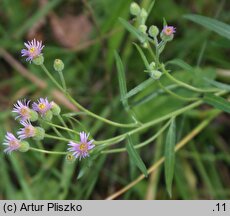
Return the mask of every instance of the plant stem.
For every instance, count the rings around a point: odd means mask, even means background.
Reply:
[[[68,142],[73,140],[62,137],[58,137],[51,135],[45,134],[45,137],[48,138],[58,140]]]
[[[128,124],[124,124],[115,122],[102,117],[88,110],[81,105],[75,100],[74,100],[70,94],[65,91],[62,87],[55,79],[52,75],[47,69],[43,63],[41,66],[41,67],[54,84],[60,89],[73,104],[81,110],[85,112],[86,113],[91,116],[108,124],[118,127],[129,128],[136,127],[139,125],[135,123]]]
[[[66,87],[66,83],[64,78],[63,73],[62,71],[59,71],[59,75],[61,80],[64,91],[66,92],[67,88]]]
[[[181,81],[179,80],[178,80],[169,74],[169,72],[165,69],[164,65],[160,65],[161,68],[164,74],[172,81],[178,84],[179,85],[184,87],[190,90],[201,93],[210,92],[216,92],[219,90],[217,89],[203,89],[197,88]]]
[[[171,121],[168,121],[159,131],[147,140],[141,143],[134,146],[135,150],[136,149],[143,147],[147,145],[153,141],[160,135],[162,134],[169,125]],[[125,152],[126,150],[126,148],[118,148],[116,149],[115,149],[103,151],[100,153],[105,154],[116,153]]]
[[[39,149],[31,147],[28,149],[30,150],[42,153],[47,154],[52,154],[61,155],[65,155],[69,153],[67,152],[61,152],[51,151]]]
[[[197,98],[187,98],[179,95],[164,87],[160,81],[161,80],[157,80],[160,87],[166,92],[176,98],[180,100],[187,101],[196,101],[199,99]]]

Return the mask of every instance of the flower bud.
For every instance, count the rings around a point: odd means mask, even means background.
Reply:
[[[20,144],[19,151],[22,152],[27,152],[28,151],[30,147],[29,143],[25,141],[21,141]]]
[[[35,127],[35,134],[33,138],[35,140],[40,141],[38,140],[43,140],[45,135],[45,130],[43,128],[39,127]]]
[[[142,8],[140,13],[141,23],[144,24],[146,20],[148,15],[146,10],[143,8]]]
[[[147,26],[143,24],[138,27],[138,28],[142,33],[146,34],[147,28]]]
[[[36,65],[42,65],[44,62],[44,58],[42,54],[39,55],[32,60],[32,62]]]
[[[73,163],[76,159],[72,154],[67,154],[65,159],[67,159],[65,160],[69,163]]]
[[[51,121],[53,117],[53,112],[50,110],[49,110],[42,116],[45,120],[50,121]]]
[[[52,101],[51,104],[51,110],[54,116],[55,115],[59,115],[61,111],[60,105],[59,107],[55,102]]]
[[[29,120],[32,122],[39,120],[38,119],[38,113],[35,111],[31,109],[30,112],[30,116]]]
[[[151,37],[156,37],[159,33],[159,28],[158,30],[157,26],[152,25],[152,27],[151,25],[148,32]]]
[[[60,72],[62,72],[64,68],[64,64],[62,60],[58,59],[55,59],[53,67],[54,67],[55,71]]]
[[[156,65],[156,63],[155,62],[151,62],[149,66],[151,70],[154,70]]]
[[[132,2],[130,6],[130,13],[135,16],[137,16],[140,12],[141,11],[140,7],[137,3],[133,2]]]
[[[156,80],[160,78],[162,74],[161,72],[157,70],[153,70],[152,72],[151,70],[151,77]]]

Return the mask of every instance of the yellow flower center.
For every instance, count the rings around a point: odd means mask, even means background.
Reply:
[[[87,144],[85,143],[81,143],[83,144],[80,144],[79,148],[80,150],[85,152],[86,150],[87,152]]]
[[[20,113],[22,116],[26,116],[28,113],[28,109],[25,107],[20,109]]]
[[[46,107],[47,106],[43,103],[41,103],[38,105],[39,109],[44,110]]]
[[[29,49],[29,52],[33,54],[35,52],[36,48],[34,47],[33,47]]]
[[[29,125],[29,127],[26,127],[24,131],[27,136],[30,135],[32,129]]]
[[[17,147],[18,145],[18,144],[17,140],[11,140],[9,143],[10,146],[13,147]]]

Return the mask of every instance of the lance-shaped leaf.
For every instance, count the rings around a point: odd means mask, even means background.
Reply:
[[[128,134],[127,138],[127,142],[128,140],[126,147],[128,154],[130,158],[134,163],[141,171],[145,176],[146,178],[148,175],[148,173],[145,165],[138,153],[134,147],[131,137]]]
[[[166,188],[171,198],[172,195],[172,183],[174,174],[175,160],[175,150],[174,150],[176,142],[176,126],[174,117],[171,121],[171,123],[166,137],[165,154],[165,161],[164,166],[165,172],[165,176]]]
[[[211,94],[207,93],[208,94],[205,94],[203,99],[205,103],[206,103],[220,110],[230,113],[230,102],[221,97]]]
[[[220,35],[228,39],[230,39],[230,25],[224,23],[215,19],[199,15],[192,14],[190,15],[186,15],[184,16],[185,18],[190,20],[210,30],[215,32]]]

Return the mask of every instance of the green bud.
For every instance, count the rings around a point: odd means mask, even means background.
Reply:
[[[147,26],[142,24],[142,26],[141,24],[138,28],[142,33],[146,34],[147,28]]]
[[[33,59],[32,62],[36,65],[42,65],[44,62],[44,58],[42,54],[40,54],[40,55]]]
[[[159,28],[158,30],[157,26],[152,25],[151,27],[150,25],[149,31],[148,31],[150,36],[152,37],[156,37],[159,33]]]
[[[154,70],[156,65],[156,63],[155,62],[151,62],[149,66],[151,70]]]
[[[52,107],[51,110],[54,116],[55,115],[59,115],[61,111],[60,105],[59,107],[55,102],[52,101],[51,104]]]
[[[146,42],[142,43],[142,47],[146,49],[147,47],[148,49],[148,44],[149,43]]]
[[[133,2],[132,2],[130,6],[130,13],[135,16],[137,16],[140,12],[141,11],[140,7],[137,3]]]
[[[151,72],[151,77],[156,80],[160,78],[162,74],[160,71],[154,70],[152,71]]]
[[[58,59],[55,59],[53,67],[54,67],[55,71],[60,72],[62,72],[64,68],[64,64],[62,60]]]
[[[28,151],[30,147],[29,143],[25,141],[21,141],[20,144],[21,144],[19,150],[21,152],[27,152]]]
[[[142,8],[140,13],[141,23],[144,24],[146,20],[148,15],[146,10],[143,8]]]
[[[76,159],[72,154],[67,154],[65,159],[67,159],[65,160],[69,163],[73,163]]]
[[[31,109],[30,112],[30,119],[28,119],[32,122],[33,122],[38,120],[38,113],[35,111]]]
[[[50,121],[52,120],[53,116],[53,112],[50,110],[48,110],[43,117],[45,120]]]
[[[40,140],[43,140],[45,135],[45,130],[43,128],[39,127],[35,127],[35,137],[34,135],[33,139],[38,141]]]

